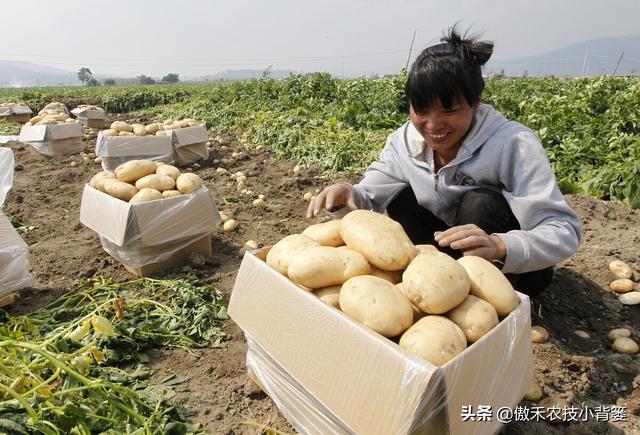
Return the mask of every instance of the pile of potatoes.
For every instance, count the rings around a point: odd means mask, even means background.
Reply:
[[[104,111],[105,110],[101,107],[96,105],[85,104],[81,104],[77,106],[77,108],[91,110],[100,110]]]
[[[615,292],[620,294],[618,298],[620,302],[626,305],[633,305],[640,304],[640,292],[637,286],[637,284],[633,282],[638,280],[638,275],[628,264],[621,260],[615,260],[610,262],[608,266],[609,270],[613,276],[613,280],[609,283],[609,288]]]
[[[179,121],[173,120],[166,120],[161,123],[153,123],[146,125],[136,123],[132,124],[122,121],[116,121],[112,123],[109,129],[102,131],[103,136],[154,136],[168,135],[167,131],[202,125],[194,119],[188,118]]]
[[[45,125],[52,125],[78,122],[78,120],[70,117],[64,104],[57,102],[50,103],[35,116],[30,119],[24,126]]]
[[[0,103],[0,108],[15,107],[13,106],[27,107],[26,103],[20,102],[4,102]]]
[[[179,169],[173,166],[149,160],[131,160],[116,167],[113,173],[106,171],[101,172],[93,176],[89,182],[90,186],[121,200],[134,204],[149,201],[158,200],[195,192],[204,184],[198,175],[191,173],[180,173]]]
[[[420,356],[434,365],[440,366],[456,356],[498,324],[499,318],[507,316],[519,303],[519,298],[510,283],[496,267],[482,258],[469,256],[456,260],[431,245],[413,245],[399,223],[382,214],[364,210],[356,210],[347,214],[344,218],[310,226],[300,234],[293,234],[282,239],[269,250],[266,259],[267,264],[307,291],[311,291],[322,300],[386,337],[399,337],[399,345]]]

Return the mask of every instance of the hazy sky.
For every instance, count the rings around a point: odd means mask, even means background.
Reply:
[[[86,65],[97,75],[129,76],[142,74],[157,76],[176,71],[183,76],[203,75],[229,69],[284,69],[302,71],[328,71],[336,74],[365,75],[376,73],[395,73],[406,64],[412,36],[416,29],[413,57],[424,47],[437,42],[443,30],[457,21],[465,28],[483,32],[484,39],[495,41],[494,60],[543,53],[586,39],[640,33],[640,0],[426,0],[420,1],[258,0],[208,1],[201,0],[109,1],[71,1],[61,2],[32,0],[28,2],[6,1],[1,5],[3,42],[0,46],[0,60],[25,61],[44,64],[72,71]]]

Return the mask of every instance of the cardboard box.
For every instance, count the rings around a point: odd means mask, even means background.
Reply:
[[[171,134],[172,144],[174,149],[176,164],[182,166],[194,163],[200,160],[207,159],[209,155],[208,146],[207,148],[208,134],[206,128],[202,125],[173,130],[170,130]]]
[[[74,108],[71,112],[80,122],[84,127],[93,128],[105,128],[108,121],[104,110],[96,110],[84,108]]]
[[[79,153],[84,149],[84,145],[82,141],[82,127],[78,122],[49,125],[23,126],[20,132],[19,141],[31,145],[33,155],[40,155],[48,157],[52,157],[58,155],[67,155]]]
[[[83,191],[80,213],[80,222],[117,246],[147,246],[160,245],[200,235],[212,234],[221,222],[216,204],[209,191],[204,187],[191,194],[134,204],[123,201],[91,187],[87,183]]]
[[[117,166],[130,160],[143,159],[173,163],[174,156],[171,137],[167,136],[105,136],[99,131],[96,143],[96,155],[102,158],[102,164],[103,170],[112,172]]]
[[[10,299],[10,295],[15,291],[30,286],[33,282],[33,278],[29,271],[28,252],[28,247],[6,216],[0,212],[0,300],[7,301]]]
[[[19,123],[23,124],[27,122],[31,119],[33,112],[29,107],[25,106],[16,106],[0,107],[0,120],[5,120],[3,121],[10,122]]]
[[[501,424],[495,420],[488,422],[463,422],[461,416],[462,406],[491,406],[494,411],[503,406],[513,407],[519,403],[530,385],[533,373],[530,320],[530,304],[527,296],[519,294],[521,304],[488,334],[445,365],[437,367],[398,346],[395,342],[380,335],[305,291],[271,268],[263,260],[268,250],[260,250],[244,256],[229,303],[229,315],[245,333],[248,345],[247,364],[254,375],[293,426],[301,433],[324,433],[391,434],[425,433],[444,434],[493,433],[499,430]]]
[[[212,257],[211,239],[211,235],[209,234],[184,247],[179,249],[167,259],[159,262],[147,264],[143,266],[135,268],[125,265],[125,268],[132,274],[142,277],[147,277],[152,275],[157,272],[180,266],[187,264],[189,257],[192,253],[196,253],[200,254],[208,259]],[[168,250],[173,248],[167,247]]]

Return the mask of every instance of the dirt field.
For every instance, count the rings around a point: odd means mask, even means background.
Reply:
[[[606,336],[611,329],[625,327],[632,329],[635,340],[640,340],[640,306],[623,306],[607,287],[611,279],[606,265],[613,259],[621,259],[640,271],[640,213],[618,204],[585,197],[570,197],[566,199],[582,218],[585,238],[578,253],[558,267],[551,287],[533,302],[532,324],[545,327],[551,334],[548,343],[534,345],[536,378],[546,395],[575,406],[626,405],[627,420],[615,423],[597,422],[594,418],[582,423],[551,424],[544,422],[513,423],[505,427],[504,434],[519,434],[640,433],[640,355],[621,355],[613,352]],[[64,292],[81,277],[97,274],[123,281],[133,277],[104,252],[95,233],[78,222],[82,186],[101,168],[91,159],[87,161],[78,156],[43,160],[32,156],[22,143],[9,143],[16,160],[14,186],[8,196],[5,213],[37,228],[23,236],[30,248],[30,260],[36,282],[34,288],[23,292],[21,300],[9,310],[15,314],[29,312]],[[265,150],[245,150],[230,137],[224,136],[227,146],[216,145],[209,160],[192,166],[217,198],[218,206],[241,224],[233,233],[217,232],[213,238],[214,261],[203,266],[192,265],[166,274],[194,273],[205,283],[213,284],[230,295],[241,259],[237,252],[247,239],[258,240],[261,246],[272,244],[286,235],[298,232],[307,225],[303,218],[307,203],[302,200],[302,193],[324,187],[328,182],[315,169],[303,169],[297,177],[292,172],[295,162],[273,160]],[[218,434],[256,433],[245,421],[262,423],[287,433],[295,432],[270,399],[248,380],[244,366],[246,347],[241,330],[229,319],[224,325],[231,338],[227,350],[208,350],[192,355],[179,350],[163,349],[152,352],[152,366],[160,372],[173,372],[189,379],[189,393],[179,393],[177,400],[184,400],[196,413],[192,420],[203,424],[208,432]],[[266,196],[267,208],[252,208],[251,198],[238,195],[234,181],[214,171],[220,165],[232,172],[242,170],[248,177],[245,187]],[[246,156],[227,165],[214,164],[215,159],[230,158],[233,151],[242,151]],[[86,152],[93,152],[96,136],[89,134]],[[573,332],[578,329],[588,332],[591,338],[581,338]]]

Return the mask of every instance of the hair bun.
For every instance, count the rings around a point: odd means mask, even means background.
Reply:
[[[478,36],[474,35],[468,35],[468,31],[463,35],[459,35],[455,24],[449,31],[440,41],[444,43],[449,44],[455,53],[463,59],[468,61],[472,61],[481,66],[485,64],[491,57],[493,50],[493,43],[489,41],[478,41]]]

